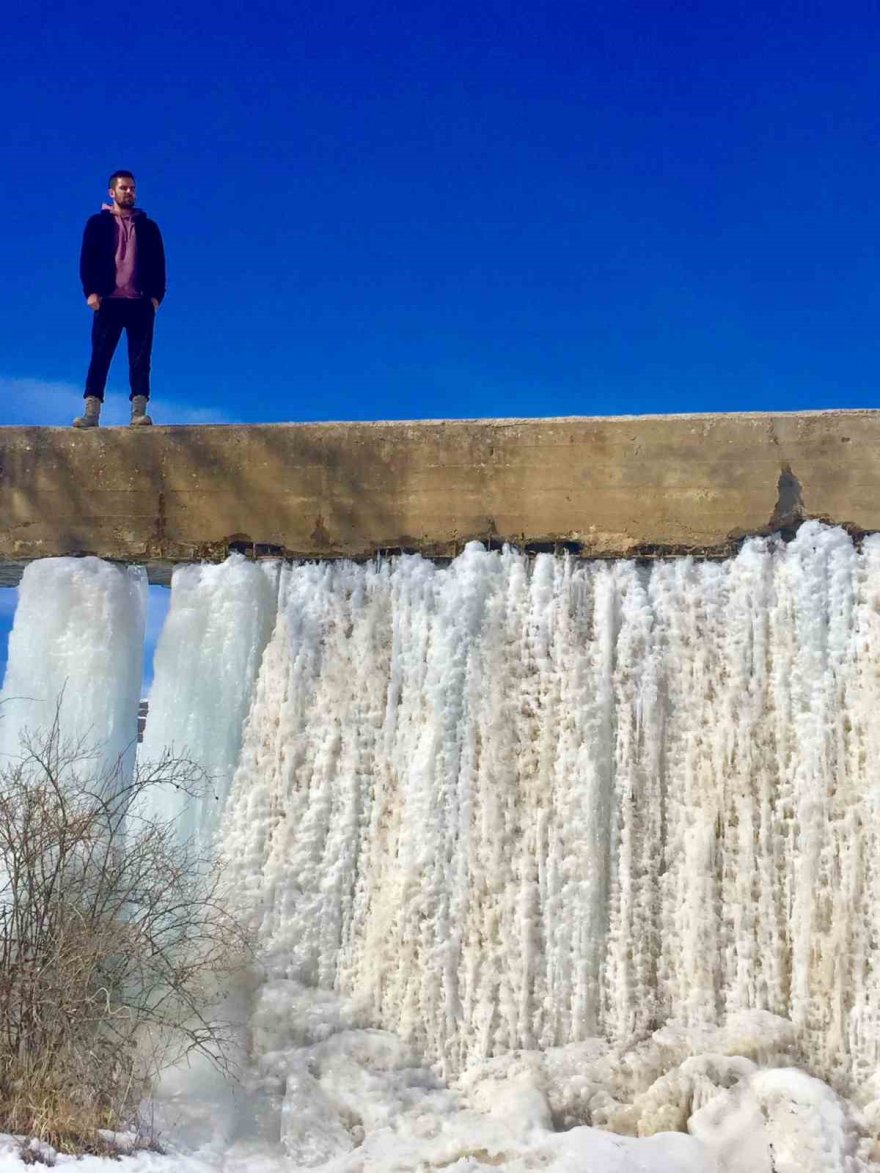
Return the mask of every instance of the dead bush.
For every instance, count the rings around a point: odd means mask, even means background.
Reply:
[[[97,751],[63,741],[57,720],[49,731],[24,737],[20,758],[0,768],[0,1131],[39,1138],[66,1152],[100,1149],[99,1130],[129,1128],[159,1069],[196,1050],[224,1066],[229,1032],[217,1015],[224,993],[224,976],[242,960],[246,947],[242,930],[226,909],[216,865],[176,841],[173,826],[143,813],[157,787],[175,786],[193,794],[203,781],[193,763],[167,756],[152,765],[140,765],[129,782],[120,768],[103,769]]]

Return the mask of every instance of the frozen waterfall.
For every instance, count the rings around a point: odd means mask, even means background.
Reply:
[[[803,1063],[846,1089],[870,1077],[880,1062],[880,685],[880,537],[855,547],[845,532],[808,522],[791,543],[751,538],[730,561],[591,562],[470,546],[447,567],[410,555],[367,564],[229,564],[178,569],[158,654],[144,752],[154,756],[170,744],[202,763],[215,785],[200,806],[167,801],[184,835],[214,836],[256,925],[273,976],[362,998],[378,1023],[397,1032],[452,1074],[516,1048],[546,1049],[598,1036],[621,1042],[645,1037],[666,1021],[705,1028],[754,1009],[791,1019]],[[51,700],[65,684],[65,717],[122,753],[134,728],[143,616],[143,576],[84,559],[37,562],[25,573],[3,695]],[[2,722],[4,752],[23,715]]]
[[[283,568],[275,630],[264,654],[223,825],[223,848],[279,974],[369,997],[379,1021],[440,1059],[447,1073],[513,1048],[546,1048],[601,1034],[621,1041],[644,1036],[668,1019],[697,1027],[755,1007],[792,1018],[806,1063],[829,1077],[864,1079],[879,1064],[880,973],[874,944],[880,935],[880,725],[880,539],[869,538],[858,551],[844,532],[808,523],[791,544],[753,539],[729,562],[590,563],[470,546],[447,568],[411,556],[366,566],[338,563]]]

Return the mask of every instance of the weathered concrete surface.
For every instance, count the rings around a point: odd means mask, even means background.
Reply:
[[[790,526],[808,515],[846,524],[856,531],[880,530],[880,411],[757,414],[651,417],[103,429],[0,428],[0,582],[16,581],[23,563],[44,556],[89,553],[116,560],[147,563],[153,581],[164,581],[177,561],[220,560],[232,549],[302,558],[367,557],[382,551],[418,550],[435,557],[453,556],[469,538],[541,549],[562,546],[600,557],[691,551],[715,556],[731,551],[742,536]]]

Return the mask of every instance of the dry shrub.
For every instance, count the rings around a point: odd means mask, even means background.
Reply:
[[[132,1127],[139,1105],[159,1070],[195,1051],[224,1066],[228,1031],[217,1015],[230,967],[242,961],[246,946],[241,928],[227,911],[216,866],[176,841],[172,825],[144,814],[150,793],[160,786],[174,786],[193,794],[202,781],[193,763],[167,756],[155,764],[137,767],[132,781],[126,781],[121,768],[102,770],[98,753],[62,740],[57,719],[50,731],[24,737],[20,759],[0,769],[0,1131],[39,1138],[64,1151],[100,1151],[99,1130]]]

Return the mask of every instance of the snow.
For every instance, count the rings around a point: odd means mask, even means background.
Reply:
[[[792,1067],[767,1069],[738,1052],[748,1049],[757,1059],[791,1043],[791,1024],[760,1013],[741,1015],[735,1025],[701,1033],[670,1026],[629,1050],[616,1050],[598,1038],[545,1051],[514,1052],[475,1066],[449,1086],[396,1035],[364,1025],[366,1009],[362,1004],[285,979],[271,979],[261,987],[250,1024],[257,1061],[235,1088],[200,1068],[172,1072],[159,1091],[155,1117],[169,1151],[164,1155],[140,1153],[117,1162],[87,1157],[74,1166],[83,1173],[174,1173],[288,1173],[316,1168],[328,1173],[379,1173],[433,1169],[621,1173],[858,1173],[871,1169],[870,1140],[850,1107],[822,1082]],[[580,1124],[566,1126],[565,1116],[589,1106],[599,1115],[603,1100],[621,1135]],[[9,1140],[0,1170],[22,1170]],[[74,1162],[59,1156],[60,1168]]]
[[[258,936],[262,971],[253,991],[239,991],[242,1079],[234,1086],[199,1068],[170,1072],[158,1092],[159,1119],[174,1155],[133,1154],[121,1170],[322,1170],[526,1169],[718,1173],[859,1173],[877,1166],[880,1113],[880,723],[880,537],[855,547],[845,531],[807,522],[792,542],[753,538],[729,561],[591,562],[470,545],[447,567],[411,555],[372,563],[252,564],[242,560],[176,571],[168,620],[158,648],[144,756],[172,745],[203,764],[214,786],[201,804],[164,795],[159,810],[224,855],[235,896]],[[66,632],[85,660],[97,655],[88,607],[75,619],[69,602],[83,559],[23,591],[4,691],[31,688],[49,654],[38,625]],[[119,618],[118,661],[91,666],[105,698],[137,663],[136,628]],[[77,1167],[88,1173],[106,1164],[90,1157]]]

